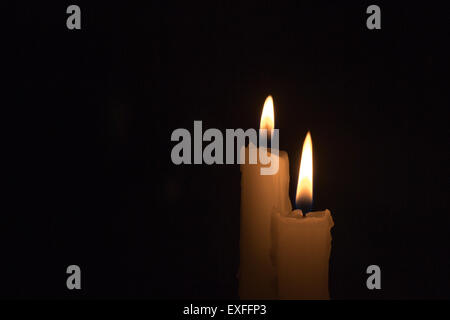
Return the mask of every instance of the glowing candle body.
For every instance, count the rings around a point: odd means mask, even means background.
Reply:
[[[318,300],[329,299],[328,281],[329,261],[331,249],[331,235],[330,231],[334,224],[329,210],[321,211],[311,212],[303,216],[300,210],[294,210],[290,215],[284,215],[280,213],[275,214],[273,222],[274,226],[273,238],[274,244],[274,260],[277,272],[277,285],[278,297],[281,299],[299,299]]]
[[[277,283],[278,295],[280,299],[312,299],[316,300],[329,299],[328,282],[329,259],[331,250],[331,235],[330,231],[334,224],[329,210],[312,212],[308,212],[312,208],[313,192],[313,152],[311,134],[308,132],[303,145],[297,187],[296,204],[297,208],[302,208],[309,213],[304,214],[298,209],[286,214],[282,212],[275,214],[273,221],[274,263],[277,269]]]
[[[282,212],[287,213],[291,211],[291,206],[288,193],[289,185],[289,163],[287,153],[280,150],[279,157],[279,171],[273,175],[261,175],[261,164],[241,164],[241,214],[240,237],[240,259],[239,282],[239,294],[241,299],[277,299],[276,271],[271,258],[272,242],[272,218],[273,212]]]

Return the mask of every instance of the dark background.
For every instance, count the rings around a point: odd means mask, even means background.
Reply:
[[[301,146],[306,132],[310,129],[314,145],[315,209],[330,208],[335,222],[330,269],[330,292],[334,299],[450,298],[448,127],[448,12],[442,5],[404,1],[393,3],[361,1],[311,4],[298,1],[290,3],[263,0],[248,2],[211,1],[170,3],[162,0],[144,3],[77,2],[82,12],[82,30],[73,31],[66,29],[66,7],[72,3],[15,3],[5,14],[15,20],[8,34],[12,56],[8,60],[12,98],[4,111],[6,174],[5,207],[3,211],[0,297],[15,298],[237,298],[239,254],[240,173],[238,165],[173,165],[170,159],[172,130],[183,127],[193,132],[193,120],[203,120],[203,128],[258,128],[263,102],[269,93],[274,96],[276,125],[280,130],[280,145],[290,156],[291,200],[295,192]],[[382,267],[382,291],[367,291],[365,270],[370,263]],[[76,264],[82,268],[82,291],[66,290],[66,266]],[[382,30],[366,29],[366,7],[372,3],[381,6]]]

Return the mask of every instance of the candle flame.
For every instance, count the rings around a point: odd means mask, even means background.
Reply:
[[[311,136],[309,130],[304,141],[301,158],[300,165],[298,182],[296,196],[296,204],[297,208],[304,207],[311,207],[312,203],[313,196],[313,172],[312,141]]]
[[[267,129],[268,131],[268,137],[270,137],[271,133],[274,128],[274,109],[273,100],[271,95],[269,95],[266,99],[264,105],[261,117],[260,125],[260,129]]]

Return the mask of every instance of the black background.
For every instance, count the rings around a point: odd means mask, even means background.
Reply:
[[[450,298],[450,284],[448,175],[448,42],[449,36],[448,11],[439,4],[400,2],[290,3],[263,0],[248,2],[211,1],[170,3],[166,1],[107,3],[77,2],[82,12],[82,30],[66,29],[68,2],[14,4],[6,14],[15,20],[7,38],[12,41],[12,57],[6,61],[10,68],[13,97],[4,110],[6,183],[1,266],[2,270],[1,298],[238,298],[240,174],[238,165],[174,165],[171,161],[171,134],[177,127],[193,131],[193,120],[203,120],[203,128],[258,128],[263,101],[269,93],[274,96],[276,125],[280,130],[280,147],[290,155],[291,195],[294,199],[301,146],[306,132],[310,129],[314,145],[315,209],[330,208],[335,222],[330,269],[330,291],[333,299]],[[66,266],[77,263],[82,269],[82,291],[66,290]],[[370,263],[382,267],[382,290],[367,291],[365,270]],[[366,29],[366,7],[378,3],[382,13],[382,30]]]

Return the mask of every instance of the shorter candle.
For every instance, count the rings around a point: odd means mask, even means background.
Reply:
[[[307,299],[318,300],[329,299],[328,280],[329,260],[331,249],[331,236],[330,231],[334,224],[329,210],[311,212],[306,213],[312,206],[312,144],[311,137],[308,131],[303,148],[299,176],[296,201],[297,209],[287,214],[280,212],[273,213],[272,222],[273,259],[277,272],[277,290],[279,299]],[[305,215],[301,210],[305,210]]]
[[[329,259],[331,248],[331,237],[330,230],[333,226],[333,221],[329,210],[312,212],[309,213],[305,216],[302,215],[300,210],[295,210],[288,216],[282,216],[279,212],[275,216],[274,239],[276,243],[275,265],[277,270],[278,296],[281,299],[297,299],[318,300],[329,299],[328,281]]]

